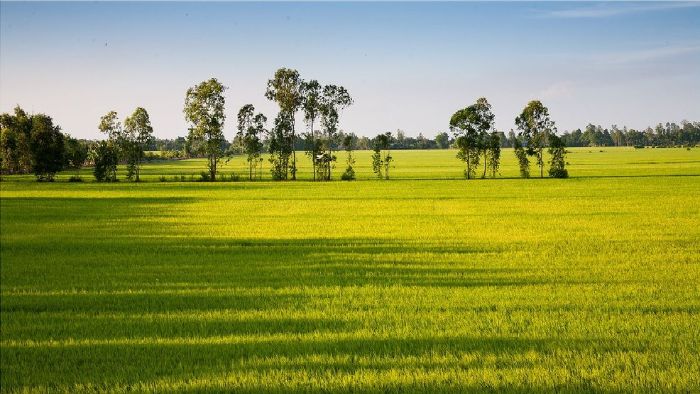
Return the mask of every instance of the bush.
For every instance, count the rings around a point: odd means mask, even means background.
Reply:
[[[560,169],[550,168],[549,173],[550,177],[557,178],[568,178],[568,170],[566,169]]]
[[[344,173],[341,175],[341,179],[347,181],[355,180],[356,178],[355,172],[352,166],[348,166]]]
[[[68,180],[68,182],[83,182],[83,178],[78,175],[72,175]]]
[[[162,182],[166,182],[167,180],[166,176],[165,175],[161,175],[159,178],[159,181]]]
[[[207,182],[211,180],[209,172],[202,171],[200,174],[200,178],[199,181],[203,182]]]
[[[117,153],[115,147],[111,144],[105,141],[100,141],[93,149],[91,156],[93,157],[94,165],[93,174],[98,182],[117,182],[116,172],[118,161]]]

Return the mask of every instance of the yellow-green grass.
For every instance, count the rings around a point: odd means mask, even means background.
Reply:
[[[604,147],[600,148],[568,148],[569,152],[567,159],[571,177],[613,176],[700,175],[700,149],[696,148],[688,150],[679,148],[651,148],[637,149],[629,147],[619,148]],[[456,157],[456,150],[430,150],[426,151],[406,150],[393,150],[394,161],[390,169],[390,177],[394,179],[463,179],[464,164]],[[184,175],[185,181],[198,180],[201,172],[207,171],[206,159],[186,159],[182,160],[155,161],[143,163],[142,172],[142,181],[157,182],[164,175],[169,182]],[[247,180],[249,175],[246,159],[242,156],[235,156],[221,161],[218,172],[229,180],[231,174],[238,174],[241,180]],[[376,179],[371,166],[371,151],[354,151],[356,162],[355,169],[359,180]],[[499,178],[516,178],[520,176],[515,156],[512,149],[502,149],[502,163]],[[310,159],[302,152],[297,152],[298,171],[298,180],[313,180],[313,174]],[[337,160],[332,178],[338,180],[346,166],[346,152],[336,152]],[[271,180],[270,165],[266,156],[263,162],[262,180]],[[65,181],[71,176],[76,174],[76,170],[67,170],[57,176],[57,181]],[[85,181],[93,181],[91,168],[85,168],[79,172]],[[541,175],[533,159],[531,171],[533,177]],[[32,180],[33,176],[28,175],[20,177],[9,177],[10,180]],[[126,174],[125,168],[120,165],[119,176],[124,181]],[[476,175],[480,176],[484,170],[480,168]],[[547,169],[545,165],[545,177]]]
[[[448,151],[396,152],[395,180],[372,180],[367,167],[368,153],[359,153],[361,182],[309,182],[159,183],[156,174],[198,173],[204,162],[195,160],[149,164],[144,171],[154,182],[105,184],[37,183],[21,177],[7,177],[1,183],[0,214],[0,381],[3,392],[36,391],[428,391],[622,391],[695,392],[700,390],[700,152],[677,149],[590,149],[576,149],[570,156],[572,179],[518,179],[511,152],[505,151],[504,179],[461,181],[460,164]]]

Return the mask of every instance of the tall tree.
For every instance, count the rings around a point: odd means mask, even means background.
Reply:
[[[301,107],[304,113],[304,118],[308,129],[306,139],[307,154],[311,157],[313,168],[313,176],[315,181],[317,176],[317,164],[316,162],[319,151],[320,139],[316,137],[316,132],[314,128],[315,121],[320,116],[321,96],[323,91],[320,83],[316,80],[302,81],[300,87],[301,99]]]
[[[288,172],[290,158],[292,157],[293,145],[289,142],[293,139],[291,131],[293,120],[291,114],[280,110],[275,118],[273,127],[270,129],[268,138],[271,168],[271,173],[274,180],[284,180],[288,179],[289,170]]]
[[[145,148],[153,139],[153,128],[151,124],[148,112],[143,107],[137,107],[131,116],[127,117],[124,121],[124,130],[123,135],[124,141],[123,145],[127,163],[128,175],[126,176],[130,179],[135,176],[137,183],[140,179],[140,170]]]
[[[501,145],[501,134],[497,132],[493,132],[489,134],[487,145],[487,159],[488,167],[492,177],[495,177],[498,172],[500,167]]]
[[[297,70],[281,68],[275,72],[273,79],[268,80],[265,96],[268,99],[276,102],[284,114],[280,119],[285,119],[285,122],[292,121],[289,125],[291,132],[291,139],[287,141],[290,145],[289,149],[292,153],[292,165],[290,171],[292,175],[292,180],[296,180],[296,174],[297,170],[295,152],[295,144],[296,140],[295,129],[295,115],[297,111],[302,103],[301,84],[301,79]],[[284,168],[285,172],[288,169]]]
[[[42,114],[32,115],[32,127],[30,147],[32,155],[32,167],[38,181],[53,181],[56,172],[62,170],[65,163],[64,158],[64,136],[60,131],[60,127],[53,124],[52,118]]]
[[[325,170],[322,175],[322,179],[331,180],[331,174],[332,162],[336,160],[333,151],[333,147],[334,139],[338,131],[339,115],[342,110],[353,104],[353,99],[344,87],[335,85],[325,85],[321,98],[320,110],[322,126],[326,136],[326,152],[321,155],[324,162]]]
[[[215,77],[187,89],[185,100],[184,113],[187,121],[191,124],[188,139],[196,144],[199,151],[206,155],[208,161],[209,179],[215,182],[218,163],[225,152],[222,145],[226,142],[223,133],[224,122],[226,117],[224,111],[225,103],[224,92],[226,88]]]
[[[515,123],[519,130],[524,143],[527,148],[526,151],[528,155],[536,157],[538,166],[540,167],[541,177],[543,177],[545,164],[543,155],[544,149],[548,143],[548,136],[556,132],[555,123],[550,119],[548,109],[538,100],[533,100],[528,103],[520,115],[516,117]]]
[[[479,157],[482,152],[486,156],[487,148],[486,150],[488,133],[493,127],[494,116],[491,110],[491,106],[485,98],[479,98],[476,103],[465,108],[457,111],[453,114],[450,120],[450,128],[457,138],[456,143],[459,150],[458,157],[466,163],[467,167],[465,173],[467,179],[473,178],[477,167],[479,163]],[[486,172],[486,164],[485,162],[484,173],[484,177]]]
[[[258,166],[262,160],[261,155],[263,146],[261,136],[266,132],[265,127],[267,119],[262,113],[255,114],[255,107],[251,104],[246,104],[238,111],[238,133],[237,138],[246,157],[249,167],[249,179],[251,180],[260,173],[258,171]]]

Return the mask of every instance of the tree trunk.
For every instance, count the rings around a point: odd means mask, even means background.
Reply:
[[[215,155],[211,155],[209,159],[210,161],[210,181],[213,182],[215,181],[216,175],[216,157]]]
[[[293,158],[292,165],[292,180],[296,180],[296,157],[295,152],[296,154],[295,145],[295,123],[294,114],[292,114],[292,138],[291,145]]]
[[[543,157],[543,153],[541,149],[540,150],[539,158],[540,164],[541,174],[541,178],[543,178],[543,170],[544,166]]]
[[[470,179],[471,173],[470,168],[471,170],[470,164],[471,166],[470,159],[469,149],[468,148],[466,152],[467,166],[467,179]]]
[[[487,152],[485,149],[484,154],[484,169],[483,173],[482,178],[486,178],[487,168]]]

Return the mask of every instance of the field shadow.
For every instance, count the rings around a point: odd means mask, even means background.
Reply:
[[[557,354],[583,350],[600,352],[630,350],[621,348],[619,343],[592,339],[537,339],[502,337],[479,337],[457,336],[451,337],[417,338],[335,338],[293,337],[281,339],[264,338],[257,341],[226,343],[226,339],[208,338],[188,343],[151,343],[146,342],[121,344],[85,344],[75,343],[65,346],[6,347],[3,351],[3,387],[21,387],[41,376],[42,383],[55,389],[97,385],[105,388],[130,386],[139,384],[155,388],[161,382],[186,382],[190,380],[211,381],[214,385],[222,375],[251,374],[258,376],[296,376],[306,373],[323,377],[372,371],[379,374],[392,371],[417,371],[440,374],[445,371],[465,371],[490,368],[497,372],[502,370],[535,368],[540,359],[529,359],[521,355],[535,353],[542,357],[553,357]],[[524,383],[518,388],[539,391],[537,385]],[[84,365],[90,365],[93,376],[87,376],[81,372]],[[471,388],[453,381],[448,387],[467,389]],[[261,380],[259,389],[271,388],[267,384],[276,384],[274,380],[266,383]],[[448,356],[453,361],[446,363],[440,356]],[[32,365],[31,370],[23,370],[18,367]],[[284,389],[284,382],[278,382],[280,389]],[[633,350],[644,348],[641,344]],[[441,388],[432,385],[431,390]],[[135,364],[128,360],[139,360]]]

